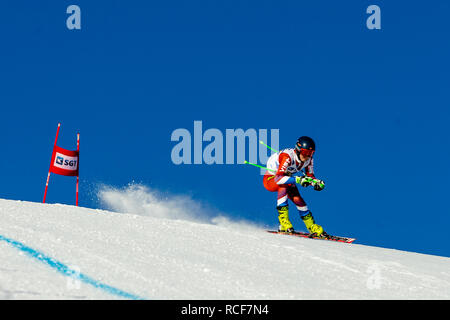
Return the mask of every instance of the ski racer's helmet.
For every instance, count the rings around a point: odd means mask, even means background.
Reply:
[[[302,154],[309,157],[312,157],[315,151],[315,143],[312,138],[305,136],[303,136],[298,139],[295,147],[295,151],[299,157],[301,153]]]

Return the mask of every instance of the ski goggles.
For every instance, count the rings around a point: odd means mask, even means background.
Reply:
[[[297,149],[298,153],[307,157],[312,157],[315,151],[313,150],[306,149],[302,148],[298,148],[300,149]]]

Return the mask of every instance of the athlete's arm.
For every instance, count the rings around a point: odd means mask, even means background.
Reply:
[[[314,172],[314,168],[313,159],[311,158],[310,164],[305,168],[306,176],[310,177],[315,178]]]
[[[279,156],[279,167],[276,173],[274,178],[275,182],[279,185],[290,184],[294,184],[297,182],[296,181],[295,177],[292,177],[288,175],[286,170],[291,164],[291,159],[289,155],[285,153],[281,153]]]

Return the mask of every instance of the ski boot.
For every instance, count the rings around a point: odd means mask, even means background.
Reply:
[[[286,206],[282,206],[284,207],[277,207],[278,213],[278,217],[280,225],[279,226],[278,231],[281,232],[286,232],[290,233],[294,231],[293,225],[292,224],[289,219],[288,212],[288,207]]]
[[[306,215],[301,217],[306,227],[310,233],[320,237],[322,236],[326,236],[326,234],[321,226],[315,223],[314,219],[311,212],[310,212]]]

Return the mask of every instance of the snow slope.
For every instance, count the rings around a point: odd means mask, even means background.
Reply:
[[[236,225],[232,227],[175,219],[127,214],[56,204],[44,204],[0,199],[0,299],[379,299],[450,299],[450,258],[441,257],[353,244],[345,244],[269,234],[260,229]]]

